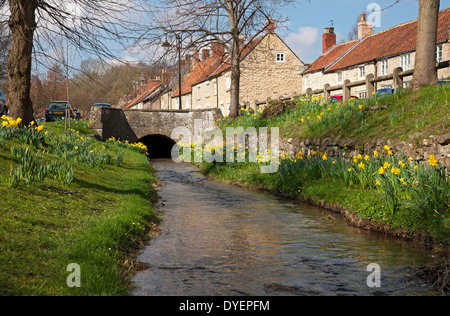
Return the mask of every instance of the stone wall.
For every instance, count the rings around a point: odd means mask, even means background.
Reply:
[[[377,139],[362,144],[358,144],[354,141],[350,139],[316,138],[310,138],[302,140],[289,138],[280,140],[280,150],[294,156],[300,151],[305,155],[311,155],[312,151],[325,152],[331,157],[336,157],[340,155],[350,158],[359,154],[363,154],[372,155],[375,150],[381,153],[385,152],[383,146],[388,145],[397,155],[402,153],[408,158],[412,158],[416,161],[428,160],[429,155],[434,155],[437,160],[444,164],[450,165],[450,133],[432,136],[426,139],[421,139],[416,136],[414,140],[412,136],[410,140],[401,142],[385,141]]]

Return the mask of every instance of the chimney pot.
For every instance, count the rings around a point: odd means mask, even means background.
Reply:
[[[361,14],[360,22],[358,24],[358,39],[362,39],[368,36],[372,35],[372,31],[373,27],[372,23],[367,22],[366,20],[366,16],[365,14]]]

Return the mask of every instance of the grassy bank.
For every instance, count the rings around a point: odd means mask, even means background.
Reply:
[[[158,197],[153,186],[157,181],[142,148],[111,141],[104,143],[95,140],[89,136],[90,131],[85,122],[73,122],[71,135],[64,135],[64,123],[46,123],[45,127],[22,129],[15,127],[13,121],[3,118],[0,133],[0,194],[1,198],[0,217],[0,295],[127,295],[129,288],[128,280],[133,270],[133,262],[130,254],[148,234],[152,227],[151,222],[157,219],[152,203]],[[79,264],[81,287],[69,288],[66,280],[75,270],[67,271],[68,264]]]
[[[338,135],[342,138],[352,138],[358,145],[373,139],[400,141],[408,140],[410,138],[419,140],[446,132],[450,129],[450,113],[448,109],[450,98],[450,84],[442,84],[444,85],[424,87],[414,94],[411,90],[404,90],[394,95],[387,95],[373,96],[367,99],[354,100],[347,103],[337,102],[328,104],[320,98],[313,97],[297,99],[295,105],[274,113],[278,115],[265,115],[261,112],[244,111],[243,115],[232,121],[226,117],[218,123],[222,127],[231,126],[254,127],[280,127],[280,136],[287,138],[291,137],[301,139],[312,137],[334,137]]]

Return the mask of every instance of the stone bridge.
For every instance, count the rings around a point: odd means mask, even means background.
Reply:
[[[222,118],[222,114],[219,109],[197,110],[125,110],[113,108],[99,107],[92,107],[90,115],[90,126],[99,136],[103,140],[113,137],[128,141],[133,143],[138,141],[147,145],[151,158],[166,158],[170,157],[170,151],[177,140],[172,140],[172,132],[178,127],[188,128],[193,136],[194,130],[194,122],[201,119],[204,130],[214,129],[217,119]]]

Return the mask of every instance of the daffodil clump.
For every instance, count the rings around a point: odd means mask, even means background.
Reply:
[[[208,162],[234,164],[240,163],[251,164],[255,164],[260,166],[264,166],[275,163],[279,165],[280,155],[277,155],[269,149],[265,150],[261,150],[258,148],[253,148],[240,144],[227,146],[226,142],[219,144],[211,145],[213,144],[208,144],[203,141],[202,142],[180,143],[178,145],[180,149],[180,156],[182,156],[184,161],[195,162],[199,163]]]
[[[29,144],[38,145],[41,140],[46,132],[44,132],[44,125],[35,126],[35,122],[31,122],[28,126],[21,126],[22,120],[21,118],[14,119],[5,115],[0,118],[0,140],[6,141],[7,140],[18,139],[22,143]]]
[[[327,153],[313,151],[307,154],[300,152],[294,156],[282,156],[282,161],[278,172],[283,182],[296,181],[300,178],[312,180],[321,179],[334,179],[342,182],[347,186],[359,186],[363,189],[377,190],[385,203],[379,207],[385,214],[394,214],[398,212],[414,212],[415,216],[425,218],[443,218],[449,209],[450,197],[450,173],[448,167],[441,164],[434,156],[430,155],[427,161],[420,163],[411,158],[406,158],[400,155],[395,155],[390,147],[386,145],[382,154],[375,151],[369,155],[357,155],[348,160],[342,157],[336,158],[330,158]]]
[[[239,125],[244,127],[247,126],[252,126],[254,127],[259,126],[259,123],[262,117],[263,109],[260,109],[256,111],[250,108],[246,108],[242,107],[240,109],[240,115],[238,119],[239,121]],[[234,125],[233,121],[229,119],[231,118],[227,115],[222,118],[217,119],[216,122],[217,127],[222,128],[223,128]]]
[[[107,140],[107,143],[117,144],[122,147],[125,147],[130,148],[147,155],[149,154],[147,146],[141,142],[138,142],[132,143],[127,140],[120,140],[120,138],[119,138],[112,137]]]

